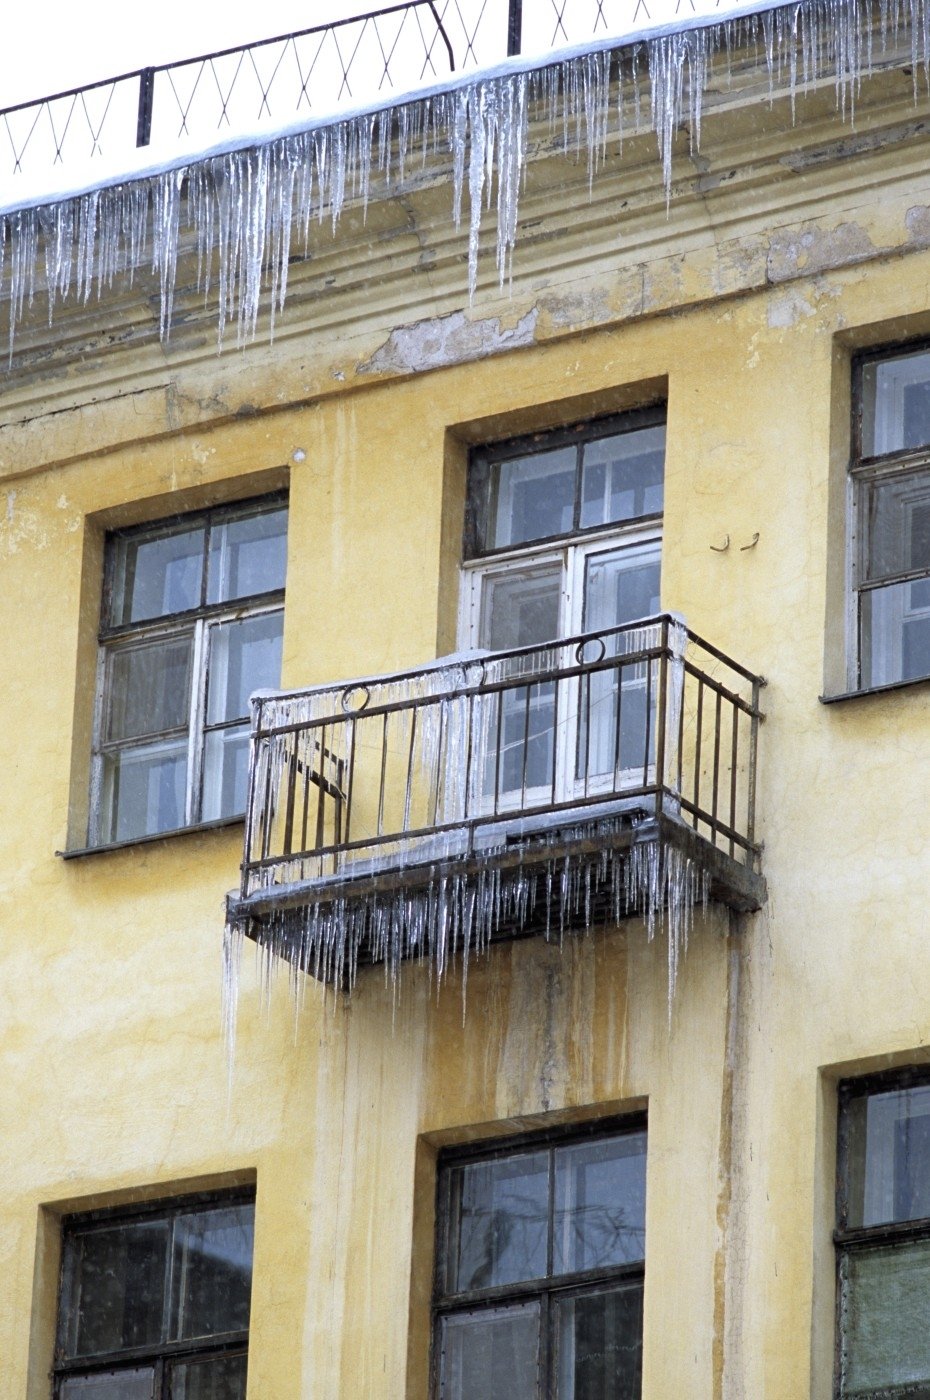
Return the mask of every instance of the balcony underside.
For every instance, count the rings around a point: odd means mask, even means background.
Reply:
[[[442,966],[455,952],[481,951],[491,943],[542,934],[547,936],[613,924],[630,917],[645,917],[650,930],[667,923],[670,938],[686,933],[695,904],[717,902],[740,914],[759,910],[766,895],[764,878],[742,860],[736,859],[673,816],[637,809],[615,817],[520,834],[483,850],[391,864],[389,857],[379,867],[298,884],[282,884],[228,900],[228,923],[303,970],[328,982],[351,983],[358,967],[428,957]]]

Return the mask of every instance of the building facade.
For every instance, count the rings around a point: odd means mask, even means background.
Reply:
[[[930,1394],[926,1327],[930,1181],[930,959],[925,948],[927,678],[930,674],[930,186],[925,78],[895,49],[859,84],[851,126],[830,79],[769,91],[762,50],[746,43],[704,119],[699,151],[677,133],[669,205],[651,131],[609,142],[595,175],[534,116],[511,282],[502,289],[485,242],[468,304],[465,241],[449,219],[449,158],[433,151],[407,183],[375,191],[291,261],[286,309],[243,347],[216,352],[215,318],[182,251],[169,340],[159,340],[156,278],[121,276],[86,300],[26,311],[2,385],[0,559],[6,763],[2,807],[0,1116],[6,1192],[0,1210],[0,1397],[240,1397],[256,1400],[489,1400],[497,1395],[782,1400]],[[248,779],[249,694],[283,688],[305,695],[268,703],[266,741]]]

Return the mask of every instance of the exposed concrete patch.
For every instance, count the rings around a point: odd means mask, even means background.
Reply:
[[[905,225],[907,232],[909,246],[920,248],[930,247],[930,207],[923,205],[915,205],[908,209],[905,216]]]
[[[772,329],[786,329],[796,325],[801,319],[815,315],[815,305],[799,290],[792,289],[772,296],[767,305],[767,324]]]
[[[589,289],[571,291],[564,294],[547,294],[541,301],[541,306],[553,329],[571,329],[605,324],[616,319],[617,311],[605,288],[594,287]],[[641,282],[636,291],[637,310],[641,304]]]
[[[539,311],[534,307],[509,330],[499,317],[471,321],[462,311],[396,328],[389,337],[369,359],[358,364],[358,374],[416,372],[453,365],[533,344]]]
[[[877,250],[866,230],[856,223],[846,222],[829,229],[809,224],[795,230],[776,231],[771,240],[767,262],[767,281],[777,283],[863,261],[876,255]]]

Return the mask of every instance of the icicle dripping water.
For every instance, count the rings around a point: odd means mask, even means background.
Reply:
[[[639,73],[648,70],[651,112],[667,194],[670,198],[675,134],[686,122],[692,151],[699,150],[704,99],[717,77],[714,66],[721,55],[727,77],[731,55],[741,47],[756,48],[767,73],[770,99],[785,86],[794,105],[797,86],[833,80],[837,110],[848,120],[859,89],[877,60],[891,62],[903,45],[916,83],[930,78],[930,0],[880,0],[875,27],[869,0],[801,0],[760,14],[746,13],[629,42],[622,49],[582,53],[533,69],[488,75],[436,94],[188,164],[131,182],[0,215],[0,297],[7,302],[10,359],[16,330],[42,281],[51,318],[62,301],[101,296],[119,274],[131,275],[148,259],[160,282],[160,335],[170,335],[179,253],[189,248],[196,254],[196,286],[206,297],[216,285],[219,344],[229,323],[235,324],[239,344],[255,335],[263,292],[268,291],[279,314],[286,302],[288,264],[295,232],[308,250],[312,222],[338,225],[347,197],[367,207],[375,174],[388,192],[418,178],[433,154],[452,159],[452,217],[457,225],[468,186],[468,289],[476,295],[482,210],[496,198],[498,284],[506,282],[517,238],[519,197],[526,164],[530,118],[540,117],[565,150],[585,152],[591,181],[612,137],[622,144],[623,131],[640,123]],[[633,90],[632,100],[621,90],[612,119],[611,79],[619,73]],[[413,170],[413,148],[421,152],[420,172]]]

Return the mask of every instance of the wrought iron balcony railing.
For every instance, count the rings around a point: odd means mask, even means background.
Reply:
[[[758,908],[764,893],[754,824],[760,679],[688,630],[670,615],[635,624],[499,654],[466,653],[413,672],[298,692],[255,696],[241,890],[229,900],[229,922],[323,977],[351,976],[359,961],[392,961],[429,950],[441,957],[456,944],[483,944],[496,937],[646,911],[651,927],[668,901],[716,898],[741,911]]]

